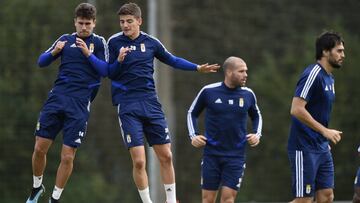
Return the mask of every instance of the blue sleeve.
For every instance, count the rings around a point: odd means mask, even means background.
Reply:
[[[116,50],[111,40],[108,41],[109,57],[108,75],[108,76],[110,79],[114,79],[115,76],[118,75],[119,72],[121,68],[121,64],[117,59],[117,58],[119,54],[119,50]]]
[[[188,111],[187,118],[187,125],[189,133],[190,138],[191,138],[199,134],[197,125],[198,127],[197,121],[199,116],[205,107],[205,96],[204,89],[202,89],[192,103]]]
[[[197,69],[197,64],[195,64],[187,60],[173,55],[169,52],[166,49],[158,40],[154,40],[154,41],[156,44],[157,49],[155,55],[156,58],[160,60],[160,61],[177,69],[185,70],[190,71],[196,71]]]
[[[108,76],[110,79],[114,79],[119,73],[121,69],[121,63],[117,60],[116,59],[113,63],[109,64],[108,69]]]
[[[248,111],[248,113],[251,119],[252,123],[252,128],[253,132],[257,134],[260,137],[262,134],[262,117],[259,109],[257,103],[256,97],[254,93],[252,91],[253,103],[250,107]]]
[[[96,71],[103,77],[109,76],[108,75],[108,63],[107,63],[104,61],[99,59],[93,54],[91,54],[88,58],[89,61]]]
[[[39,67],[45,67],[49,65],[61,55],[61,52],[59,53],[55,56],[52,55],[51,52],[54,48],[55,47],[57,42],[60,41],[64,41],[65,36],[67,36],[67,34],[63,34],[65,35],[60,36],[51,46],[50,48],[45,51],[45,52],[40,55],[38,59],[38,63]]]
[[[41,54],[38,59],[38,63],[39,67],[45,67],[49,65],[55,60],[58,58],[59,54],[58,55],[54,57],[51,53],[52,52],[45,52]]]

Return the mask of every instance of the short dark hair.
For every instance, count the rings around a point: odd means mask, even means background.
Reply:
[[[316,40],[316,60],[320,60],[322,58],[324,50],[329,51],[337,45],[343,43],[341,44],[345,44],[343,39],[339,33],[331,31],[326,31],[320,35]]]
[[[122,5],[118,11],[117,14],[120,15],[132,15],[137,18],[141,18],[141,10],[139,6],[135,3],[128,3],[123,5]]]
[[[75,9],[75,18],[80,17],[82,18],[95,20],[96,18],[96,12],[97,14],[96,7],[94,5],[87,3],[80,3]]]

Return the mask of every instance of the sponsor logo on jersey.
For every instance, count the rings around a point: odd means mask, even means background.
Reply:
[[[311,185],[307,184],[306,187],[306,194],[310,194],[311,190]]]
[[[229,105],[233,105],[234,101],[231,99],[232,100],[228,100]]]
[[[244,106],[244,99],[243,98],[239,98],[239,106],[242,107]]]
[[[89,48],[90,53],[93,53],[94,51],[94,44],[92,43],[90,43]]]
[[[222,101],[219,97],[215,102],[216,103],[222,103]]]
[[[146,50],[145,44],[143,43],[140,44],[141,52],[145,52]]]
[[[128,143],[131,143],[131,137],[129,133],[126,137]]]
[[[84,132],[83,131],[79,131],[79,137],[83,137],[84,136]]]
[[[131,51],[135,51],[136,50],[136,46],[132,45],[129,47]]]

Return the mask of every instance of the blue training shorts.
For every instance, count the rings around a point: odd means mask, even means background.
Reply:
[[[303,151],[289,151],[288,153],[291,167],[292,181],[292,190],[294,197],[313,197],[316,190],[323,189],[334,188],[334,166],[332,156],[330,151],[321,153],[314,153]]]
[[[59,132],[63,129],[63,143],[68,146],[75,148],[80,146],[86,134],[87,124],[90,112],[90,101],[87,99],[69,97],[69,96],[50,93],[49,94],[48,98],[42,108],[36,128],[34,135],[49,139],[54,140]]]
[[[144,145],[144,136],[150,146],[154,145],[165,144],[170,143],[170,136],[167,124],[165,118],[164,114],[161,108],[161,104],[158,102],[157,97],[150,97],[140,101],[122,102],[118,105],[118,114],[119,122],[122,133],[123,139],[125,143],[128,148]]]
[[[202,189],[209,190],[218,190],[220,186],[225,186],[235,190],[239,190],[242,180],[246,166],[244,157],[226,157],[220,156],[204,155],[201,165],[201,183]]]
[[[360,166],[357,171],[357,173],[355,178],[354,185],[356,187],[360,187]]]

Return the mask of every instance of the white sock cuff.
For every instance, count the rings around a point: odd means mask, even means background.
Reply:
[[[142,193],[149,192],[149,187],[146,187],[146,188],[142,190],[138,189],[139,193]]]
[[[54,188],[52,195],[52,199],[53,198],[57,200],[60,198],[61,194],[64,189],[65,188],[60,188],[55,185]]]
[[[166,195],[166,202],[169,203],[176,203],[176,184],[174,183],[172,184],[164,184],[165,191]]]
[[[171,187],[172,189],[174,187],[175,189],[176,184],[174,183],[170,184],[164,184],[164,187],[167,188]]]
[[[146,189],[140,190],[138,189],[139,194],[143,203],[152,203],[152,201],[150,197],[149,187],[144,188]]]
[[[39,176],[34,176],[33,174],[33,187],[36,188],[40,187],[42,183],[43,177],[43,175]]]

